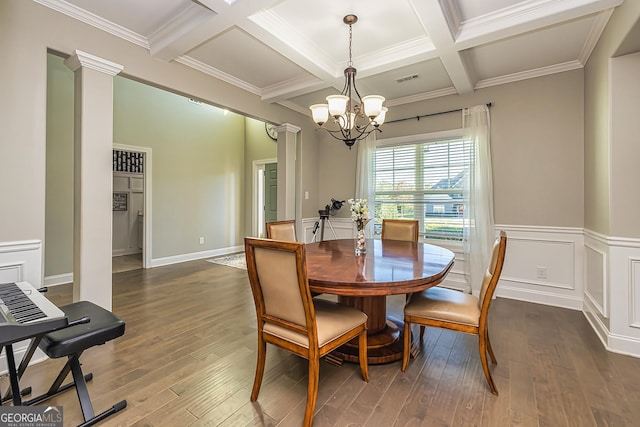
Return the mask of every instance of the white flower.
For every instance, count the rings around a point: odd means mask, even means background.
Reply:
[[[354,222],[358,223],[359,228],[364,226],[364,225],[369,219],[369,212],[367,204],[367,199],[349,199],[348,201],[350,204],[351,218]]]

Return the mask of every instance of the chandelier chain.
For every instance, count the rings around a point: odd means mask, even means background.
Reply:
[[[348,66],[351,67],[353,66],[352,57],[352,24],[349,24],[349,57]]]

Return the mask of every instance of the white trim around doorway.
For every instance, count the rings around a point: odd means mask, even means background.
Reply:
[[[259,227],[258,223],[259,219],[258,213],[259,205],[260,188],[259,181],[259,173],[261,170],[263,171],[266,164],[277,163],[277,158],[268,159],[254,160],[252,163],[253,167],[252,168],[252,236],[259,237],[258,234]]]
[[[143,253],[142,258],[143,264],[143,268],[147,269],[152,267],[152,182],[152,149],[148,147],[143,147],[114,143],[112,148],[114,149],[132,152],[144,153],[143,173],[144,179],[144,190],[143,233]]]

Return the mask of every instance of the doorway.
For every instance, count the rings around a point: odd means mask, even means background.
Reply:
[[[253,202],[252,217],[252,235],[255,237],[266,237],[265,226],[266,222],[277,220],[277,159],[262,159],[253,162],[252,197]]]
[[[113,149],[114,159],[113,178],[112,247],[112,268],[114,273],[142,268],[150,268],[152,260],[151,247],[151,180],[152,152],[151,148],[114,144]]]

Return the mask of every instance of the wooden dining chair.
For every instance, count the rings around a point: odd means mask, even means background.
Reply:
[[[265,368],[267,342],[280,347],[308,360],[308,376],[307,399],[303,426],[311,426],[314,415],[318,391],[319,363],[320,359],[338,347],[358,337],[360,371],[364,380],[368,382],[366,315],[358,310],[329,301],[312,299],[308,282],[305,248],[303,243],[279,241],[266,239],[245,238],[245,251],[249,278],[257,315],[258,343],[258,354],[256,372],[250,401],[257,400]]]
[[[419,224],[418,220],[394,219],[382,219],[382,230],[381,239],[410,241],[417,242],[419,235]]]
[[[295,222],[295,220],[284,220],[282,221],[275,221],[266,223],[266,234],[268,239],[281,240],[285,241],[296,242],[297,240]]]
[[[430,288],[420,293],[413,294],[404,308],[404,338],[402,372],[406,370],[410,354],[411,333],[410,324],[421,324],[420,337],[421,341],[425,326],[437,327],[479,335],[479,352],[484,373],[492,393],[498,395],[497,389],[490,373],[487,358],[487,352],[493,363],[497,363],[489,338],[488,323],[488,315],[490,306],[502,271],[506,250],[507,237],[505,232],[501,231],[494,244],[490,263],[486,271],[480,292],[479,297],[458,291],[439,287]]]

